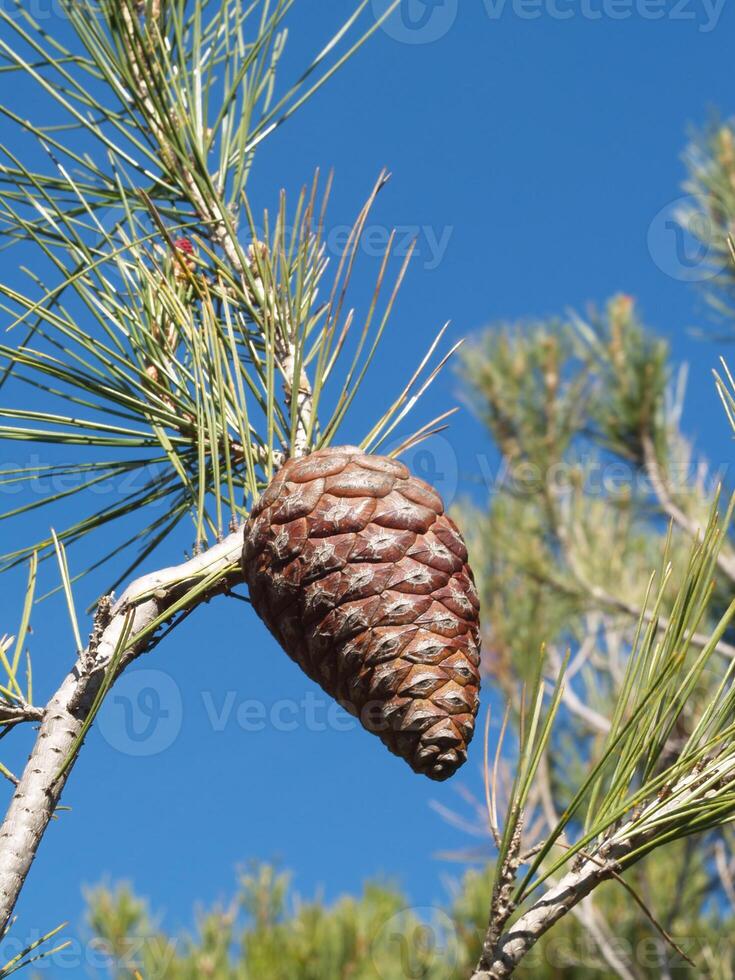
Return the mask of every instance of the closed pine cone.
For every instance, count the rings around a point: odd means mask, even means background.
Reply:
[[[285,463],[255,507],[246,528],[242,563],[253,606],[289,655],[317,682],[415,770],[437,780],[447,779],[464,763],[478,708],[479,674],[479,605],[464,543],[436,491],[396,460],[365,454],[353,447],[333,447]]]

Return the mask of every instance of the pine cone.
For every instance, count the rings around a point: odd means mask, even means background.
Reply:
[[[245,532],[243,566],[253,606],[288,654],[319,684],[416,771],[436,780],[446,780],[465,760],[478,708],[479,674],[479,606],[464,542],[435,490],[414,476],[397,460],[364,454],[354,447],[328,448],[285,463],[253,510]]]

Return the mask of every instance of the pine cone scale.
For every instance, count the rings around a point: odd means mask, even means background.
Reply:
[[[289,655],[318,683],[416,770],[436,779],[446,779],[464,762],[478,707],[479,671],[479,607],[464,543],[454,523],[444,513],[442,499],[429,485],[411,476],[404,464],[384,457],[368,456],[351,447],[321,450],[307,457],[286,462],[254,509],[246,529],[243,563],[253,605]]]

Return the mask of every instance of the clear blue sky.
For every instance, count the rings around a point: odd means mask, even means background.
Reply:
[[[317,166],[336,172],[330,220],[335,226],[351,221],[383,165],[395,175],[376,205],[374,224],[420,230],[420,254],[408,277],[376,372],[374,393],[385,397],[400,384],[438,326],[451,318],[453,340],[496,320],[561,312],[622,290],[636,296],[648,322],[669,338],[677,358],[692,363],[686,427],[716,464],[728,463],[732,449],[709,375],[719,351],[714,343],[693,341],[688,329],[707,324],[705,307],[696,288],[665,272],[673,245],[653,234],[655,258],[649,247],[649,229],[659,211],[678,198],[684,172],[680,158],[690,126],[703,124],[713,108],[733,112],[732,49],[735,9],[702,0],[663,3],[664,19],[651,19],[659,5],[643,0],[446,1],[429,10],[423,36],[409,25],[424,5],[415,0],[405,23],[378,35],[323,94],[264,145],[250,187],[257,208],[273,204],[281,185],[295,192]],[[143,710],[157,708],[144,694],[152,683],[168,715],[156,734],[161,751],[140,757],[152,744],[128,740],[122,720],[125,707],[113,700],[89,741],[65,794],[66,812],[51,826],[19,907],[21,936],[68,918],[78,926],[82,909],[81,884],[129,878],[173,926],[189,923],[192,905],[231,893],[236,865],[252,859],[280,861],[303,894],[355,892],[367,877],[382,874],[398,879],[419,907],[445,900],[444,878],[457,869],[435,859],[435,852],[473,844],[430,809],[431,800],[462,810],[458,786],[481,793],[479,739],[465,769],[449,784],[436,785],[415,776],[363,731],[318,730],[328,711],[323,696],[283,654],[244,604],[220,600],[199,612],[136,670],[164,672],[126,681],[119,694]],[[63,604],[52,598],[36,616],[34,642],[38,695],[48,694],[73,657]],[[463,412],[437,452],[440,483],[476,494],[477,454],[489,451],[480,426]],[[287,69],[296,72],[337,22],[345,6],[341,0],[300,0],[293,14]],[[21,577],[10,575],[0,595],[0,632],[13,630]],[[425,412],[436,414],[458,400],[457,380],[449,373],[430,394]],[[3,760],[20,767],[31,731],[5,740]],[[354,433],[363,431],[375,403],[363,397],[353,417]],[[39,525],[38,518],[1,533],[19,542]],[[175,541],[159,555],[161,565],[179,561],[184,542]],[[295,729],[290,704],[312,697],[319,700],[310,724],[308,704],[298,709]],[[253,706],[238,710],[251,699],[264,703],[269,723],[263,727]],[[96,596],[91,582],[80,588],[80,606]],[[92,556],[83,546],[70,560],[81,565]]]

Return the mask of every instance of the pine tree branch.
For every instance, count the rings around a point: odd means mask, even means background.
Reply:
[[[135,8],[129,0],[123,0],[120,9],[124,29],[123,40],[137,95],[153,137],[158,145],[161,162],[172,181],[179,184],[184,194],[188,198],[212,243],[221,249],[230,265],[248,291],[244,257],[233,228],[232,219],[223,200],[213,190],[209,198],[202,192],[194,168],[196,161],[184,162],[171,147],[167,132],[168,125],[176,126],[176,118],[162,120],[152,94],[150,72],[158,66],[155,57],[149,58],[145,50],[146,41],[153,47],[157,30],[155,23],[141,37],[141,29],[136,24]],[[312,388],[303,365],[298,364],[298,378],[294,344],[276,331],[275,339],[276,353],[284,380],[284,388],[288,407],[296,400],[297,423],[292,455],[301,456],[308,452],[312,413]],[[207,183],[211,184],[208,173],[203,173]]]
[[[516,968],[539,939],[561,919],[586,898],[602,882],[613,878],[618,869],[617,859],[629,850],[630,844],[620,846],[620,853],[610,853],[603,859],[586,859],[576,868],[565,875],[558,883],[554,885],[511,925],[494,945],[490,956],[485,949],[471,980],[502,980],[513,975]]]
[[[655,495],[663,512],[681,529],[694,540],[701,538],[704,529],[695,521],[691,520],[675,501],[672,494],[665,475],[658,460],[653,442],[649,435],[644,434],[642,438],[645,470]],[[735,559],[732,555],[719,551],[717,558],[717,564],[720,569],[731,581],[735,582]]]
[[[631,812],[626,822],[617,827],[613,837],[602,840],[595,851],[579,851],[572,861],[571,870],[555,883],[507,928],[503,927],[499,937],[498,923],[491,918],[479,963],[470,980],[503,980],[511,975],[538,940],[566,915],[571,913],[603,882],[613,879],[628,887],[620,875],[653,849],[666,843],[679,824],[684,794],[688,795],[690,808],[693,795],[700,791],[712,799],[723,789],[729,776],[731,760],[715,763],[705,777],[700,767],[682,775],[670,788],[665,797],[658,793],[646,805]],[[666,941],[671,944],[678,954],[687,958],[631,889],[631,894]]]
[[[110,681],[108,670],[112,668],[116,677],[139,656],[157,644],[155,631],[181,612],[189,611],[218,594],[225,592],[241,582],[240,561],[244,533],[241,528],[213,547],[182,564],[145,575],[131,584],[110,610],[105,627],[93,635],[93,641],[81,655],[45,708],[35,744],[0,828],[0,931],[7,925],[31,867],[41,840],[54,813],[71,770],[81,749],[85,732],[102,686]],[[122,640],[126,643],[117,661],[113,662]],[[199,588],[203,582],[207,584],[206,591]]]
[[[571,911],[588,931],[598,948],[603,959],[612,971],[622,980],[636,980],[635,976],[619,954],[615,947],[614,936],[611,935],[604,918],[598,911],[590,894]],[[553,795],[548,750],[543,755],[538,771],[539,795],[544,816],[550,832],[557,826],[559,819]]]
[[[635,622],[641,619],[647,624],[655,622],[658,632],[663,633],[671,627],[671,620],[665,616],[654,616],[649,609],[640,609],[633,604],[611,594],[599,587],[578,579],[578,582],[595,601],[610,609],[614,609],[626,614]],[[717,652],[731,660],[735,659],[735,646],[720,639],[717,645]],[[703,648],[710,642],[710,637],[706,633],[694,632],[689,637],[690,642],[697,648]]]
[[[670,628],[671,622],[666,616],[660,615],[654,616],[649,609],[641,608],[607,591],[589,580],[577,561],[573,544],[562,519],[552,490],[546,487],[545,494],[552,530],[563,551],[570,572],[579,588],[601,606],[624,613],[637,623],[641,618],[647,623],[655,622],[659,632],[663,633]],[[718,551],[717,560],[718,566],[735,581],[735,562],[732,568],[732,576],[728,569],[730,562],[729,558]],[[735,659],[735,646],[720,639],[717,649],[721,654],[729,659]],[[691,644],[703,649],[711,638],[705,633],[695,632],[690,635]],[[701,538],[702,531],[689,523],[687,518],[687,525],[684,529],[695,540]],[[545,582],[558,590],[560,585],[553,579],[544,579]]]
[[[22,703],[24,704],[3,704],[0,708],[0,727],[5,728],[13,727],[18,724],[29,722],[40,721],[43,719],[44,713],[43,709],[33,705]]]
[[[622,866],[621,862],[639,848],[651,843],[655,838],[655,831],[649,830],[623,841],[607,841],[595,855],[580,855],[571,871],[546,891],[494,944],[490,956],[486,940],[480,962],[469,980],[499,980],[512,976],[516,968],[540,938],[567,914],[574,914],[589,928],[607,963],[620,977],[632,980],[633,976],[629,969],[619,958],[611,943],[607,941],[590,901],[591,893],[603,882],[614,879],[627,890],[665,942],[671,945],[675,952],[696,969],[696,966],[663,928],[635,892],[621,876]],[[487,935],[492,935],[494,927],[492,922]],[[630,864],[637,859],[633,855]]]

